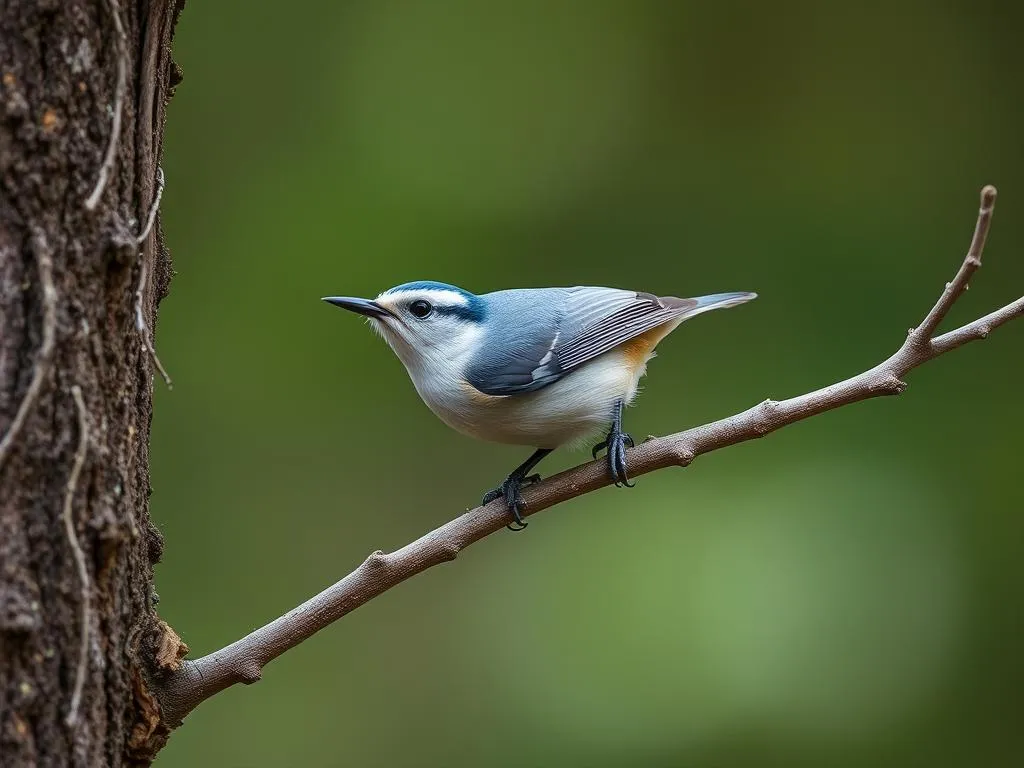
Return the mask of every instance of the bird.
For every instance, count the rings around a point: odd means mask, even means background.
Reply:
[[[753,292],[720,293],[686,299],[616,288],[586,286],[506,289],[478,295],[449,283],[420,280],[391,287],[372,299],[343,296],[324,297],[322,301],[366,317],[373,329],[383,337],[405,367],[420,398],[441,421],[462,434],[485,441],[533,447],[534,452],[481,500],[483,505],[502,497],[514,521],[506,526],[511,530],[524,530],[522,489],[541,478],[531,472],[543,458],[561,446],[579,446],[604,433],[604,439],[591,449],[594,459],[604,449],[609,474],[616,487],[633,487],[627,472],[626,449],[635,443],[623,429],[623,409],[634,401],[642,375],[658,344],[681,323],[707,311],[737,306],[757,297]]]

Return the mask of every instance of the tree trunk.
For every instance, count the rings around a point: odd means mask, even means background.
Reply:
[[[148,454],[154,367],[146,342],[159,300],[166,294],[171,270],[159,223],[139,242],[157,194],[165,108],[178,75],[170,56],[170,41],[183,0],[0,0],[0,741],[0,766],[116,766],[148,763],[167,737],[147,683],[165,666],[175,665],[181,644],[155,614],[152,572],[163,544],[148,515],[149,477]],[[139,321],[135,297],[141,285]]]

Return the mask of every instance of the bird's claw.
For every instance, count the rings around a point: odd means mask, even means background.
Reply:
[[[521,495],[521,488],[540,482],[541,477],[538,473],[523,477],[513,474],[508,477],[499,488],[494,489],[485,494],[481,503],[485,505],[500,498],[504,498],[507,507],[512,514],[515,522],[506,526],[510,531],[519,531],[525,529],[528,524],[522,517],[521,513],[526,504]]]
[[[625,454],[626,447],[633,448],[635,444],[633,438],[627,433],[613,427],[604,441],[595,445],[592,451],[592,456],[595,460],[601,450],[607,449],[607,459],[611,476],[616,487],[633,487],[635,483],[630,482],[627,473]]]

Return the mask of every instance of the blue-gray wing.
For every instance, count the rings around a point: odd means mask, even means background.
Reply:
[[[465,373],[467,381],[482,393],[493,395],[507,395],[534,391],[555,382],[579,366],[629,340],[666,323],[687,318],[711,309],[736,305],[754,298],[755,294],[737,293],[682,299],[608,288],[578,287],[505,291],[486,296],[490,312],[478,357]]]
[[[480,342],[473,361],[464,372],[465,380],[482,393],[493,395],[507,395],[532,391],[558,380],[565,373],[556,360],[554,350],[558,345],[569,305],[570,289],[554,288],[550,289],[522,289],[496,292],[483,297],[486,301],[486,331]]]

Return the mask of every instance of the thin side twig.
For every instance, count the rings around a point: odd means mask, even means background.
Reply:
[[[347,576],[293,610],[235,642],[205,657],[188,661],[164,679],[158,692],[164,723],[172,729],[202,701],[235,684],[256,682],[269,662],[368,601],[430,567],[455,559],[461,550],[504,527],[512,518],[501,500],[475,508],[391,554],[376,551]],[[913,369],[965,343],[985,337],[992,329],[1024,313],[1024,297],[960,328],[933,339],[931,334],[962,292],[968,278],[978,268],[997,192],[992,186],[982,190],[982,204],[972,244],[957,276],[931,309],[919,329],[931,329],[925,338],[917,330],[908,335],[894,355],[867,371],[818,390],[783,401],[767,400],[736,415],[664,437],[650,439],[626,452],[631,477],[671,466],[688,466],[699,455],[764,436],[780,428],[824,412],[871,398],[902,393],[906,386],[901,379]],[[527,516],[611,484],[605,461],[595,461],[570,469],[526,489],[524,496]]]
[[[29,386],[6,433],[0,441],[0,469],[2,469],[16,439],[37,401],[44,381],[49,374],[52,367],[56,336],[57,314],[57,294],[53,279],[53,263],[49,246],[42,232],[37,232],[33,238],[33,245],[36,256],[38,273],[42,294],[43,321],[42,328],[42,338]]]
[[[173,389],[173,383],[157,354],[150,329],[145,319],[143,305],[148,276],[146,253],[144,245],[152,230],[156,219],[165,185],[165,179],[162,167],[157,168],[157,186],[154,198],[149,210],[146,222],[143,229],[136,239],[136,243],[143,246],[139,253],[138,261],[139,265],[139,276],[136,289],[135,300],[136,329],[140,333],[145,347],[155,367],[163,379],[168,389]]]
[[[975,229],[968,252],[953,281],[947,283],[945,289],[936,303],[919,326],[912,333],[918,343],[926,343],[932,339],[937,328],[953,305],[967,288],[971,278],[981,265],[981,259],[991,222],[996,196],[996,188],[990,185],[982,190],[980,207]]]
[[[128,59],[126,34],[120,16],[120,12],[117,0],[106,0],[115,28],[115,46],[117,58],[117,74],[115,88],[111,133],[94,189],[85,201],[86,209],[92,211],[97,207],[115,164],[117,147],[121,130],[123,105],[126,88]]]
[[[136,239],[136,243],[140,245],[145,242],[153,228],[162,198],[165,185],[165,176],[162,167],[157,167],[157,187],[154,199],[150,207],[144,227]]]
[[[79,655],[71,701],[65,722],[69,727],[77,724],[81,698],[88,669],[88,655],[91,614],[91,584],[85,556],[78,539],[73,518],[73,503],[80,474],[87,455],[89,436],[87,412],[81,389],[77,384],[70,389],[78,412],[79,440],[72,468],[66,485],[62,515],[65,532],[75,560],[80,584],[81,614],[80,644]]]
[[[143,307],[144,294],[148,276],[147,263],[143,254],[139,260],[139,279],[137,285],[135,300],[136,328],[142,338],[144,346],[158,371],[169,389],[173,389],[173,384],[169,375],[163,366],[156,352],[150,330],[144,316]]]

